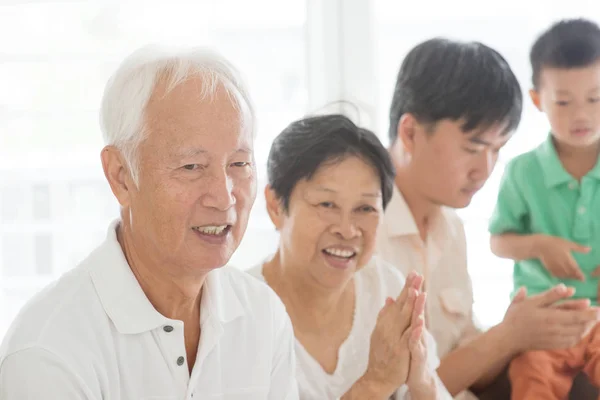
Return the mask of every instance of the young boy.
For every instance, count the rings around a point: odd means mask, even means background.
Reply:
[[[600,29],[595,23],[582,19],[559,21],[541,35],[533,45],[530,56],[533,72],[533,86],[530,96],[535,106],[547,116],[552,128],[547,140],[536,149],[515,158],[506,167],[495,211],[490,222],[491,244],[492,250],[497,256],[515,260],[514,283],[517,292],[526,289],[529,294],[539,293],[562,282],[576,289],[575,297],[589,299],[593,305],[598,305],[598,277],[600,273],[600,165],[598,159],[600,148]],[[509,371],[512,387],[512,399],[566,399],[574,376],[583,370],[596,386],[600,386],[600,329],[597,324],[582,340],[563,350],[525,352],[512,361]]]

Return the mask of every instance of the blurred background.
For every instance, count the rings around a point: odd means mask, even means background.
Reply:
[[[99,158],[102,142],[98,121],[98,111],[104,84],[123,57],[134,49],[149,42],[183,45],[210,45],[232,60],[245,76],[256,105],[258,117],[257,154],[260,192],[253,210],[247,235],[230,263],[242,269],[255,265],[273,251],[277,237],[264,208],[265,163],[271,141],[288,123],[335,100],[348,100],[360,108],[354,119],[376,132],[387,146],[387,114],[397,71],[405,54],[419,42],[434,36],[480,41],[500,51],[510,63],[526,92],[530,85],[529,48],[538,33],[559,18],[583,17],[600,22],[599,0],[508,0],[494,2],[475,0],[186,0],[150,1],[110,0],[0,0],[0,340],[19,309],[33,294],[81,261],[105,236],[109,222],[118,216],[118,207],[103,176]],[[511,263],[494,258],[489,249],[487,226],[505,161],[532,148],[544,139],[549,126],[527,101],[521,127],[504,151],[493,175],[469,208],[460,211],[466,227],[469,250],[469,267],[473,280],[476,316],[484,327],[502,320],[511,287]]]

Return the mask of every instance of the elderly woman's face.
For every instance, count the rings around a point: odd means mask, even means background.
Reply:
[[[219,88],[213,99],[200,99],[200,92],[203,83],[199,78],[187,80],[165,95],[164,86],[159,85],[147,107],[147,119],[148,135],[140,147],[139,189],[131,195],[129,207],[132,220],[132,230],[147,252],[164,265],[176,265],[192,271],[207,270],[225,265],[239,244],[247,226],[248,216],[256,195],[256,181],[253,154],[253,140],[251,132],[242,129],[241,116],[223,87]]]
[[[298,268],[305,268],[321,285],[335,287],[345,282],[372,257],[375,245],[376,232],[383,212],[380,179],[374,168],[358,157],[351,156],[338,163],[322,166],[312,178],[298,183],[291,194],[288,213],[282,213],[278,226],[281,236],[282,255]]]

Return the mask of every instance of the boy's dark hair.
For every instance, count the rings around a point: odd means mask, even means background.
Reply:
[[[276,137],[272,144],[267,162],[268,183],[276,195],[280,199],[285,210],[289,208],[289,200],[293,190],[300,180],[312,178],[317,171],[323,166],[335,164],[351,156],[358,157],[373,167],[379,176],[381,186],[383,206],[385,208],[392,196],[395,174],[395,169],[387,151],[373,132],[357,126],[348,118],[339,114],[309,117],[293,122]]]
[[[532,70],[532,81],[534,88],[538,89],[541,71],[544,67],[563,68],[567,69],[572,68],[584,67],[600,60],[600,28],[596,23],[583,19],[569,19],[557,22],[539,36],[533,45],[530,54],[530,59]]]
[[[520,122],[523,102],[521,89],[517,79],[505,59],[496,51],[478,42],[463,43],[441,38],[434,38],[419,44],[408,53],[399,70],[391,104],[390,113],[389,138],[391,143],[396,141],[399,119],[406,113],[412,113],[421,123],[434,124],[444,119],[458,120],[464,119],[463,131],[470,132],[476,129],[485,129],[500,123],[506,123],[505,133],[514,131]]]

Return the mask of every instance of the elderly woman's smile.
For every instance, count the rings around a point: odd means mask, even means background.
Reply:
[[[326,260],[332,267],[337,268],[343,269],[347,268],[352,261],[356,258],[358,251],[350,247],[338,245],[324,248],[322,251]]]

